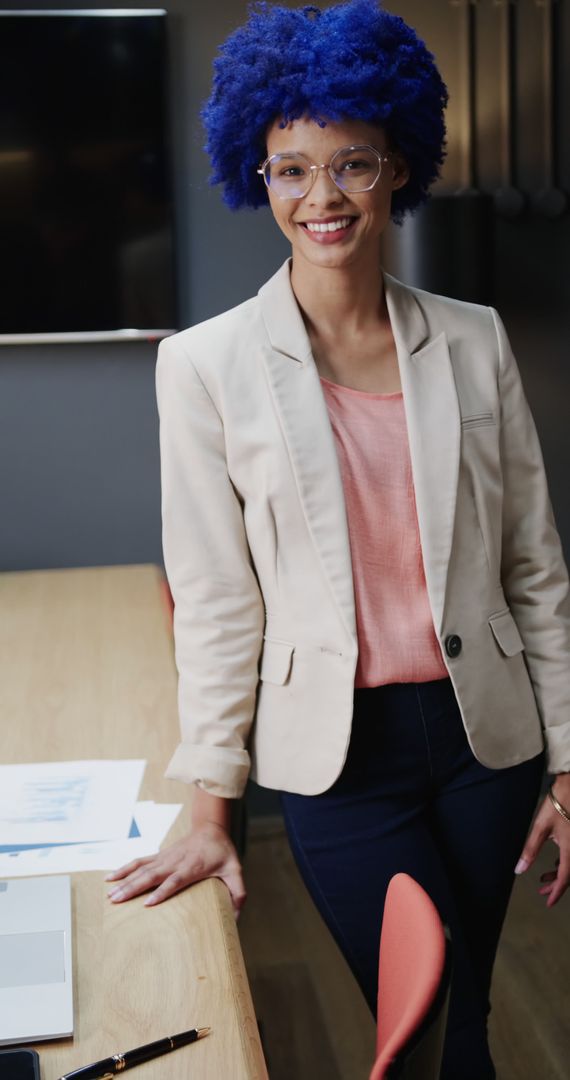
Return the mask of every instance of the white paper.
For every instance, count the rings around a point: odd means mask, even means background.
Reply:
[[[136,804],[134,816],[136,824],[142,837],[156,844],[158,850],[180,811],[182,804],[161,804],[150,801],[141,801]]]
[[[150,802],[141,802],[135,806],[135,820],[142,836],[112,841],[72,844],[67,846],[30,849],[0,855],[0,878],[32,876],[46,874],[70,873],[94,870],[113,870],[135,859],[155,854],[158,850],[181,809],[181,804],[157,804]]]
[[[0,845],[19,844],[48,844],[123,839],[128,837],[136,801],[146,762],[142,760],[92,760],[0,766]]]

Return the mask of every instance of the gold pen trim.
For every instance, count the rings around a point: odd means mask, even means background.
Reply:
[[[204,1037],[209,1034],[212,1030],[212,1028],[210,1027],[205,1027],[203,1028],[197,1029],[197,1038],[199,1039]]]

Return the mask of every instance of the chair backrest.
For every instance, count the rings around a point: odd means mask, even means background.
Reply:
[[[438,1080],[444,1041],[451,971],[451,949],[449,936],[431,899],[422,887],[410,875],[399,873],[392,878],[387,891],[380,944],[378,993],[377,1057],[369,1080],[386,1080],[398,1077],[407,1080]]]
[[[166,614],[169,627],[171,629],[173,624],[174,606],[174,602],[168,581],[165,576],[161,576],[160,583],[161,597]]]

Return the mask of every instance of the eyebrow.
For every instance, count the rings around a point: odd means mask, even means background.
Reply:
[[[386,154],[392,150],[389,146],[382,148],[375,146],[371,143],[356,144],[348,143],[336,147],[331,153],[331,159],[338,151],[345,149],[366,149],[371,148],[380,154]],[[268,154],[270,157],[278,154],[282,156],[299,154],[304,157],[310,159],[311,155],[306,151],[295,149],[286,149],[288,150],[276,151],[272,154]]]

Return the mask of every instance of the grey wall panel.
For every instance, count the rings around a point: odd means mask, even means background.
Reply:
[[[154,396],[154,345],[134,344],[22,347],[0,355],[0,476],[1,489],[0,568],[17,569],[161,561],[159,464],[157,442],[157,420]]]
[[[145,343],[1,347],[0,361],[0,568],[20,569],[161,561],[158,432],[154,392],[155,346]],[[197,322],[242,301],[256,291],[286,256],[288,248],[266,210],[234,215],[222,205],[219,191],[210,188],[198,108],[209,93],[212,59],[220,40],[244,18],[246,2],[222,0],[214,7],[181,0],[168,0],[169,38],[177,236],[178,291],[182,326]],[[29,6],[38,9],[57,6],[41,0]],[[137,0],[125,0],[121,7],[139,7]],[[77,8],[64,0],[57,7]],[[13,3],[3,3],[0,8],[15,8]]]

